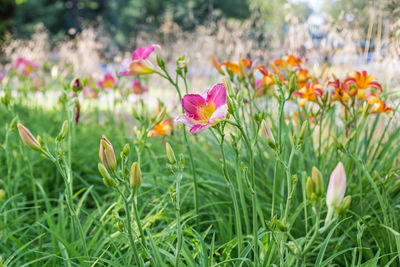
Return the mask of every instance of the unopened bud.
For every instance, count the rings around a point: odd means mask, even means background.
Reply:
[[[312,195],[314,192],[314,185],[313,181],[310,177],[307,179],[306,186],[306,191],[307,197],[308,197],[310,201],[312,197]]]
[[[302,125],[299,133],[299,138],[300,140],[304,139],[305,135],[307,131],[308,126],[308,122],[309,121],[305,120]]]
[[[125,156],[128,156],[130,152],[130,145],[129,144],[125,144],[125,146],[123,148],[123,152]]]
[[[104,136],[103,136],[100,142],[100,146],[99,153],[100,158],[105,167],[110,170],[115,170],[117,166],[117,163],[113,147],[109,140]]]
[[[340,161],[336,167],[333,171],[330,177],[328,188],[327,190],[326,203],[328,207],[335,207],[339,206],[343,199],[345,194],[346,188],[346,175],[345,170],[343,165]]]
[[[296,89],[297,88],[296,75],[294,72],[290,78],[289,83],[289,90],[290,94],[294,92]]]
[[[41,150],[41,146],[39,142],[38,141],[27,128],[20,123],[17,124],[17,125],[20,136],[24,144],[34,150],[39,151]]]
[[[113,187],[115,182],[114,183],[114,179],[111,177],[106,168],[101,162],[100,164],[99,162],[98,167],[99,172],[103,178],[103,180],[104,184],[108,187]]]
[[[229,76],[225,76],[223,79],[223,82],[227,90],[228,97],[229,96],[233,96],[233,91],[231,82]]]
[[[18,118],[16,117],[11,121],[10,126],[10,130],[13,131],[14,131],[14,130],[16,127],[18,123]]]
[[[169,161],[172,165],[176,163],[176,158],[173,150],[169,143],[167,141],[166,146],[166,151],[167,157]]]
[[[314,191],[317,196],[322,196],[324,188],[323,187],[323,180],[322,175],[319,170],[315,167],[313,167],[312,170],[312,179],[314,186]]]
[[[163,69],[165,67],[165,63],[163,59],[162,59],[158,54],[156,58],[158,66]]]
[[[131,167],[130,178],[130,185],[134,192],[140,187],[142,180],[142,173],[140,167],[140,165],[136,162],[134,162]]]
[[[83,86],[83,85],[80,79],[78,78],[74,78],[71,83],[71,89],[75,92],[80,92],[82,90]]]
[[[343,214],[347,211],[350,206],[351,202],[351,196],[349,196],[351,195],[347,196],[343,199],[341,204],[337,207],[337,212],[339,216]]]
[[[66,119],[63,124],[59,134],[57,138],[58,142],[59,141],[63,140],[66,136],[68,131],[68,122]]]
[[[281,231],[283,232],[287,232],[288,228],[286,225],[287,224],[283,221],[277,221],[276,224],[277,228]]]
[[[0,201],[6,200],[4,199],[6,198],[5,191],[3,189],[0,189]]]

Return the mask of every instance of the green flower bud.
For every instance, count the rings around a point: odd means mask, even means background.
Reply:
[[[66,136],[68,131],[68,122],[66,119],[63,124],[59,134],[56,140],[58,141],[62,141]]]
[[[158,54],[156,58],[158,66],[163,69],[165,67],[165,63],[163,59],[162,59]]]
[[[125,144],[125,146],[123,148],[123,152],[125,156],[128,156],[130,152],[130,145],[129,144]]]
[[[24,144],[34,150],[39,151],[42,149],[40,144],[39,142],[32,134],[27,128],[20,123],[18,123],[17,126],[20,136]]]
[[[140,167],[140,165],[136,162],[135,162],[131,165],[130,180],[130,185],[134,192],[140,187],[142,180],[142,173]]]
[[[106,168],[101,162],[100,164],[99,162],[98,167],[99,172],[103,178],[103,180],[104,184],[108,187],[113,187],[115,183],[114,179],[111,177]]]
[[[321,174],[319,170],[315,167],[313,167],[312,170],[312,179],[314,186],[314,191],[317,196],[322,196],[324,190],[323,179]]]
[[[176,162],[176,158],[173,150],[169,143],[167,141],[166,146],[166,151],[167,157],[169,161],[171,164],[175,164]]]
[[[345,197],[344,198],[341,203],[337,208],[336,210],[339,216],[344,214],[348,209],[350,207],[351,201],[351,197],[350,195]]]
[[[307,196],[309,199],[310,200],[312,199],[312,195],[314,192],[314,183],[313,181],[309,176],[306,183],[306,192]]]
[[[103,136],[100,142],[100,146],[99,153],[100,158],[105,167],[110,170],[115,170],[117,166],[117,163],[115,155],[112,144],[110,142],[105,136]]]
[[[308,122],[309,121],[305,120],[302,125],[299,133],[299,138],[300,140],[304,139],[305,135],[307,131],[308,126]]]
[[[0,189],[0,201],[6,200],[4,199],[6,198],[5,191],[3,189]]]

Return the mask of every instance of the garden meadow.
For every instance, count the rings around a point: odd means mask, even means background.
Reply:
[[[328,57],[331,64],[314,64],[295,47],[300,24],[290,26],[289,47],[283,47],[278,56],[273,51],[260,57],[245,56],[255,51],[256,43],[219,25],[219,34],[225,41],[215,45],[218,49],[207,49],[218,39],[199,26],[196,35],[205,37],[189,50],[190,36],[167,47],[152,43],[145,38],[129,53],[120,52],[112,64],[102,67],[101,72],[91,70],[91,65],[99,65],[103,62],[91,48],[99,43],[90,30],[82,32],[83,40],[60,45],[57,60],[34,60],[53,56],[40,45],[41,31],[30,42],[10,41],[3,50],[10,60],[9,65],[0,69],[0,266],[309,266],[400,266],[400,171],[399,92],[396,47],[389,47],[384,59],[367,59],[365,65],[343,65],[333,53],[322,55],[324,49],[331,51],[329,45],[313,52],[313,58]],[[228,42],[237,36],[240,49]],[[341,60],[351,58],[342,48]],[[224,48],[237,56],[227,58]],[[213,74],[203,78],[196,77],[198,73]],[[183,54],[178,47],[186,47]]]

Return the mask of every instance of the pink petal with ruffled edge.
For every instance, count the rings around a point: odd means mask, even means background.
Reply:
[[[223,83],[221,83],[214,85],[207,93],[206,103],[212,103],[216,109],[225,104],[226,104],[227,98],[226,88],[225,87]]]
[[[140,47],[135,50],[132,54],[132,60],[140,60],[147,59],[154,50],[156,48],[160,48],[160,46],[158,45],[150,45],[146,47]]]
[[[197,124],[197,120],[196,122],[193,118],[191,118],[185,114],[181,114],[183,115],[179,115],[175,120],[176,122],[180,122],[190,127],[191,127]]]
[[[182,99],[182,106],[188,116],[192,117],[195,120],[201,119],[200,114],[198,114],[198,107],[206,105],[206,101],[205,100],[201,95],[195,94],[187,94],[189,95],[185,95]]]
[[[198,132],[202,131],[212,126],[213,125],[206,124],[204,125],[198,124],[194,126],[190,129],[190,133],[194,134]]]

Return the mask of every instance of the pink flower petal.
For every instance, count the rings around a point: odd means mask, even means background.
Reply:
[[[182,99],[182,106],[188,116],[192,117],[196,120],[201,118],[200,117],[198,113],[198,110],[199,106],[207,105],[205,100],[201,95],[195,94],[187,94],[189,95],[185,95]]]
[[[211,126],[213,125],[207,124],[204,125],[198,124],[196,125],[195,125],[190,129],[190,133],[194,134],[198,132],[202,131],[210,127]]]
[[[140,60],[147,59],[154,50],[155,48],[159,48],[159,46],[157,45],[150,45],[146,47],[140,47],[135,50],[132,54],[132,60]]]
[[[226,104],[222,106],[221,106],[215,110],[215,111],[210,118],[210,122],[213,123],[218,122],[225,119],[226,118],[227,110],[227,106]]]
[[[184,114],[180,115],[175,119],[176,122],[180,122],[185,124],[186,125],[191,127],[195,125],[196,125],[197,122],[193,119]]]
[[[225,104],[226,104],[227,98],[227,94],[226,89],[223,83],[221,83],[214,85],[207,93],[206,103],[213,103],[216,109]]]

